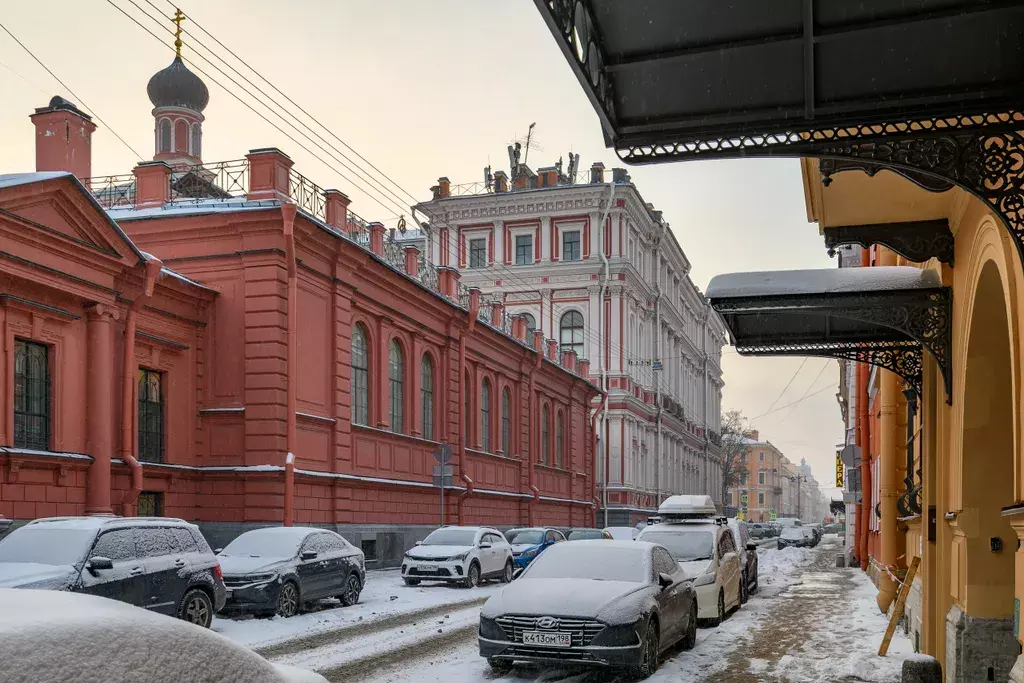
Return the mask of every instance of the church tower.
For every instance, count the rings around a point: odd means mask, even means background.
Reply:
[[[201,79],[187,68],[181,57],[181,23],[186,17],[177,9],[174,18],[176,25],[175,58],[169,66],[158,72],[150,80],[146,90],[154,107],[152,111],[155,121],[155,149],[154,160],[166,162],[176,169],[181,169],[202,163],[202,125],[204,118],[202,113],[209,101],[209,91]]]

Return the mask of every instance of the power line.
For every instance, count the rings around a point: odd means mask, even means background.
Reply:
[[[800,365],[790,378],[784,388],[772,403],[768,410],[763,414],[751,419],[757,419],[772,412],[772,410],[788,389],[806,362],[808,357],[804,357],[802,360]]]
[[[805,398],[812,387],[813,387],[824,371],[829,365],[831,361],[827,359],[816,376],[808,386],[804,393],[798,401],[797,403]],[[794,405],[790,412],[780,421],[780,424],[790,417],[797,407]]]
[[[819,394],[827,390],[833,389],[835,385],[829,384],[806,396],[796,401],[780,406],[771,412],[760,415],[755,418],[751,418],[752,420],[761,418],[773,413],[778,412],[788,407],[794,406]]]
[[[38,57],[23,43],[4,25],[0,22],[0,29],[2,29],[23,49],[55,80],[74,98],[79,105],[93,116],[105,127],[140,160],[144,158],[122,138],[110,124],[100,117],[96,111],[91,108],[85,103],[84,99],[79,96],[67,85]]]

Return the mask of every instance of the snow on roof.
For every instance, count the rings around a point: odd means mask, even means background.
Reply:
[[[294,679],[252,651],[208,629],[111,599],[65,591],[0,589],[0,660],[3,664],[4,680],[61,681],[103,680],[118,681],[200,680],[210,683],[245,681],[252,683],[279,683]],[[318,677],[304,677],[305,681],[325,679]]]
[[[796,270],[734,273],[715,276],[709,284],[706,293],[708,298],[750,297],[755,296],[842,293],[936,288],[941,287],[941,282],[936,272],[909,266],[879,266],[875,267]]]
[[[210,288],[181,274],[166,267],[161,267],[161,275],[168,276],[195,287],[210,290]]]
[[[122,206],[108,209],[107,213],[116,221],[127,221],[148,218],[159,218],[220,212],[230,212],[260,210],[278,207],[282,203],[277,200],[249,200],[242,197],[235,199],[214,199],[203,201],[190,200],[178,202],[170,202],[161,206],[141,209],[137,209],[133,206]]]
[[[41,518],[32,521],[28,524],[53,528],[55,527],[71,529],[97,529],[108,525],[129,524],[137,522],[140,518],[136,517],[127,518],[110,515],[106,516],[61,517]],[[146,524],[152,523],[178,526],[182,524],[190,524],[181,519],[166,517],[159,518],[146,518]]]
[[[68,171],[49,171],[47,172],[4,174],[0,175],[0,189],[49,180],[55,178],[71,175]]]

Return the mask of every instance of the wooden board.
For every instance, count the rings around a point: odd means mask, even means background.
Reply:
[[[912,560],[905,579],[900,586],[888,626],[878,652],[878,656],[885,656],[899,621],[902,617],[907,599],[917,570],[920,563],[920,556],[916,556]]]

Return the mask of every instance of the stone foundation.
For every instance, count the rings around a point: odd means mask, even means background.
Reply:
[[[1018,644],[1012,632],[1013,618],[975,618],[962,611],[957,605],[953,605],[946,616],[946,656],[945,677],[946,683],[979,683],[1011,680],[1011,673],[1019,654]]]
[[[906,602],[904,619],[905,631],[913,644],[915,652],[920,652],[921,642],[921,636],[923,629],[923,585],[920,576],[916,576],[913,582]]]

